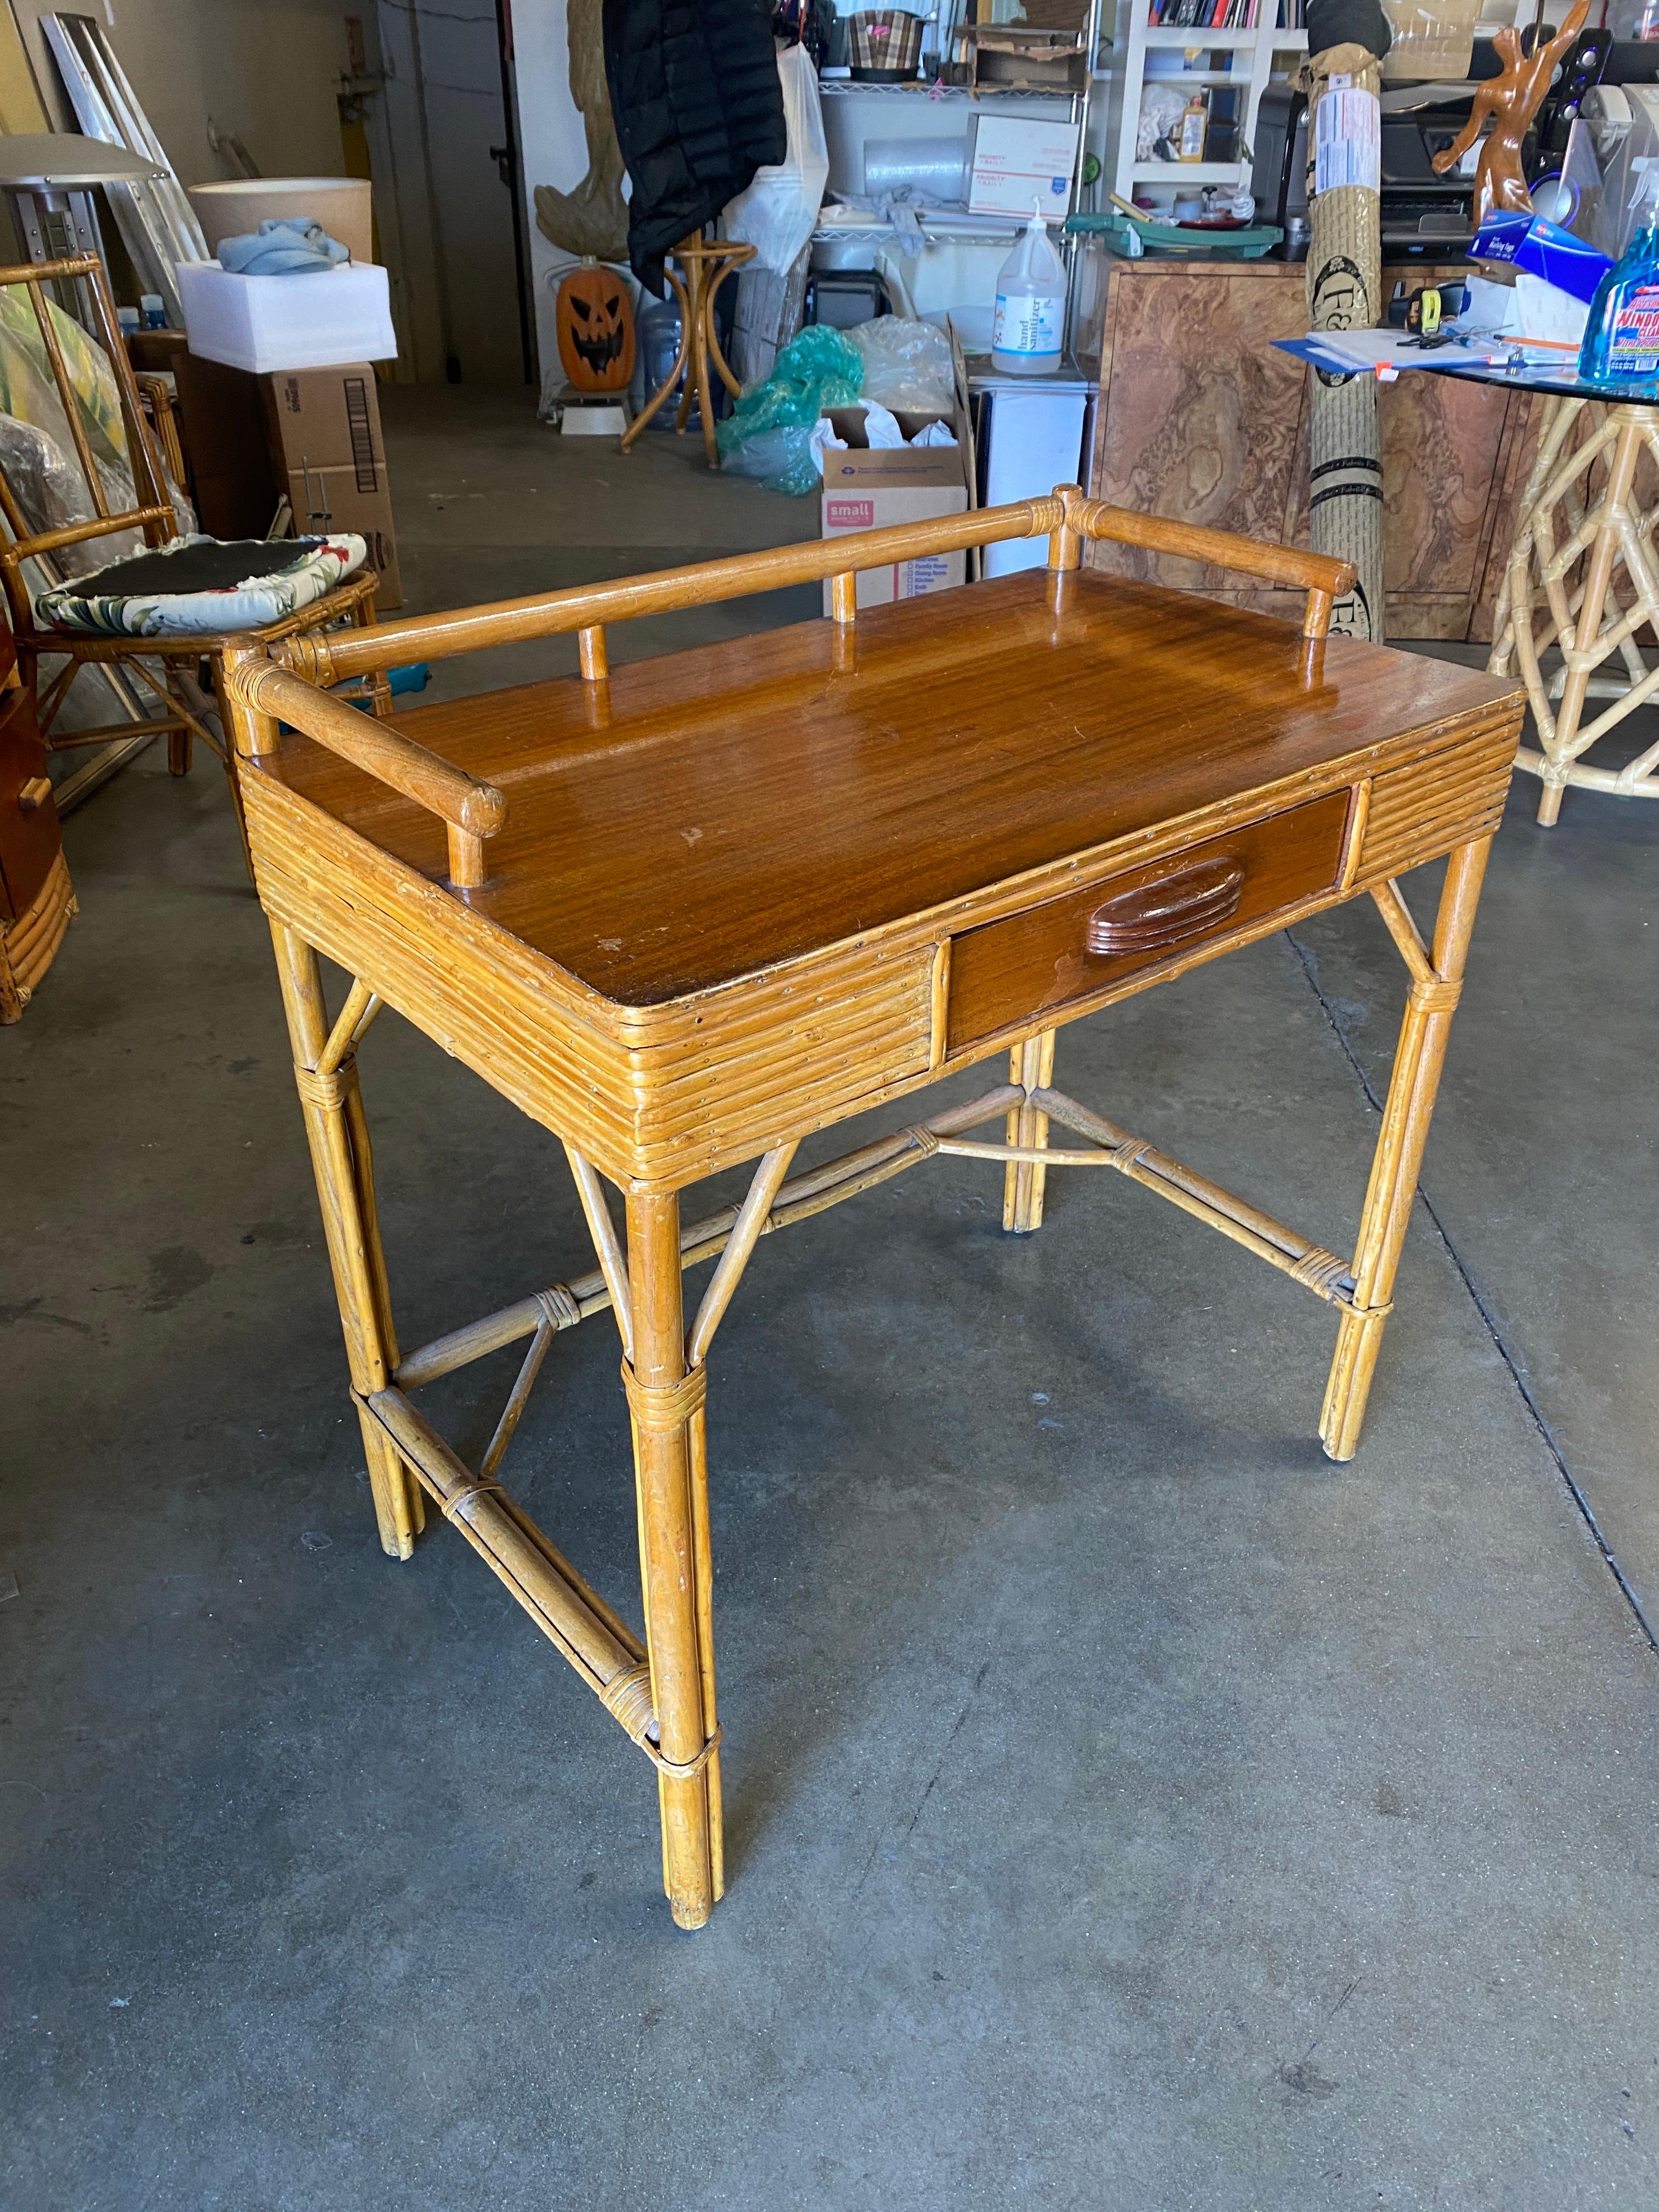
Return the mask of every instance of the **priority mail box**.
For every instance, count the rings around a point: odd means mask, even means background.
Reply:
[[[1052,221],[1061,222],[1069,211],[1072,178],[1077,155],[1079,128],[1077,125],[981,115],[974,141],[968,205],[971,212],[1001,214],[1029,219],[1036,207]]]
[[[957,435],[953,446],[871,449],[865,441],[864,409],[854,406],[828,410],[836,435],[847,441],[847,450],[825,448],[821,536],[829,539],[904,523],[939,519],[967,512],[969,504],[966,469],[967,441],[960,418],[900,412],[895,417],[908,439],[934,422],[945,418]],[[857,573],[856,605],[864,609],[920,596],[966,581],[965,552],[928,556]],[[823,587],[824,613],[831,613],[831,586],[827,580]]]

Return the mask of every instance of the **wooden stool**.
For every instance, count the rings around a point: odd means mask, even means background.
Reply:
[[[738,241],[707,241],[696,234],[676,246],[672,258],[680,264],[684,277],[667,264],[665,271],[681,304],[681,337],[675,361],[668,377],[621,438],[621,450],[625,453],[684,379],[676,422],[677,435],[684,433],[694,397],[699,408],[704,446],[710,469],[719,466],[709,366],[711,359],[728,392],[736,398],[741,388],[721,353],[714,325],[714,306],[718,289],[726,278],[755,257],[754,246]]]
[[[1582,755],[1659,691],[1659,657],[1650,663],[1635,641],[1644,628],[1659,639],[1659,561],[1652,542],[1659,511],[1651,471],[1646,493],[1636,494],[1637,471],[1644,449],[1659,465],[1659,408],[1562,397],[1548,401],[1497,608],[1490,673],[1519,673],[1527,690],[1541,749],[1519,750],[1516,764],[1543,781],[1536,819],[1545,827],[1555,823],[1567,784],[1622,796],[1659,796],[1659,743],[1617,770],[1583,764]],[[1563,665],[1549,678],[1540,669],[1542,654],[1557,646]],[[1587,698],[1613,702],[1587,723],[1583,719]],[[1597,673],[1616,653],[1622,674]],[[1534,626],[1540,608],[1547,617],[1541,629]]]

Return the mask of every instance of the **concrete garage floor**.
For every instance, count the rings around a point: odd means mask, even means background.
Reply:
[[[997,1170],[943,1160],[762,1247],[714,1357],[711,1450],[732,1887],[708,1931],[678,1935],[659,1894],[650,1776],[465,1547],[440,1524],[403,1568],[377,1552],[266,938],[213,763],[175,784],[148,757],[67,825],[82,915],[22,1026],[1,1036],[0,1542],[20,1589],[0,1609],[4,1689],[0,2198],[18,2212],[834,2206],[948,2212],[1029,2203],[1152,2212],[1651,2206],[1659,2197],[1658,1625],[1654,1137],[1658,816],[1575,793],[1547,836],[1522,782],[1498,848],[1364,1443],[1340,1468],[1313,1441],[1332,1327],[1296,1289],[1119,1178],[1057,1176],[1040,1236],[1003,1237]],[[1065,1085],[1333,1244],[1352,1237],[1403,987],[1376,918],[1356,906],[1062,1034]],[[811,512],[704,475],[667,440],[627,463],[542,431],[519,406],[448,392],[389,395],[389,441],[414,603],[450,604],[795,536]],[[392,1016],[363,1052],[394,1283],[409,1342],[587,1263],[574,1193],[555,1146]],[[637,1569],[617,1341],[603,1320],[559,1340],[507,1469],[514,1486],[601,1587],[625,1601]],[[463,1449],[488,1436],[512,1356],[431,1394]],[[448,670],[454,684],[562,664],[562,648]],[[724,609],[634,642],[736,626]]]

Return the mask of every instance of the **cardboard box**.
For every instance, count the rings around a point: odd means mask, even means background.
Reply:
[[[1588,304],[1593,301],[1601,278],[1613,264],[1607,256],[1571,233],[1542,217],[1518,212],[1498,210],[1489,216],[1468,249],[1470,259],[1506,262]]]
[[[1005,214],[1030,219],[1035,204],[1056,221],[1064,218],[1069,209],[1072,179],[1077,155],[1079,125],[1059,122],[1036,121],[981,115],[975,135],[968,205],[971,212]]]
[[[377,613],[401,605],[402,597],[375,375],[367,362],[326,368],[278,373],[262,380],[268,441],[274,459],[284,474],[298,534],[338,529],[365,537],[378,577]]]
[[[283,474],[301,468],[353,468],[364,494],[385,488],[386,459],[375,374],[370,363],[360,362],[325,368],[275,373],[259,380],[269,446]]]
[[[319,535],[331,532],[356,533],[367,541],[369,562],[378,578],[376,612],[381,615],[401,605],[403,599],[390,497],[382,470],[378,489],[362,490],[357,471],[349,463],[343,466],[304,466],[289,471],[287,483],[296,536]]]
[[[952,422],[959,442],[951,447],[870,449],[865,442],[865,410],[856,406],[828,410],[837,436],[847,441],[848,451],[827,449],[822,502],[822,536],[828,539],[913,521],[939,519],[964,513],[969,508],[967,431],[959,413]],[[966,553],[958,551],[859,572],[855,602],[861,610],[923,595],[966,581]],[[939,416],[898,412],[896,418],[907,437],[912,437]],[[827,579],[823,586],[824,613],[831,613],[831,587]]]
[[[401,605],[402,597],[375,374],[370,364],[362,362],[325,368],[277,373],[259,380],[267,443],[292,503],[297,535],[343,530],[365,537],[378,578],[377,613]]]
[[[185,355],[179,357],[177,373],[184,428],[202,528],[221,538],[262,537],[270,526],[284,488],[292,504],[297,535],[332,527],[364,536],[380,582],[376,611],[385,612],[402,604],[376,378],[368,362],[258,376]]]
[[[1060,93],[1083,88],[1089,78],[1081,33],[1031,29],[1023,25],[973,26],[975,86]]]

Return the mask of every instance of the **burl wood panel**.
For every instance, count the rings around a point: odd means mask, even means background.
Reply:
[[[1251,824],[1182,852],[1176,859],[1114,876],[1084,890],[956,938],[952,942],[948,1035],[951,1051],[1094,993],[1122,978],[1151,970],[1213,939],[1236,935],[1241,929],[1335,886],[1351,801],[1343,791]],[[1164,946],[1104,957],[1089,951],[1090,920],[1104,902],[1145,884],[1223,859],[1236,863],[1243,880],[1237,901],[1211,926],[1172,937]]]
[[[1274,339],[1297,336],[1307,325],[1298,286],[1208,272],[1162,274],[1154,283],[1128,283],[1115,266],[1109,296],[1109,385],[1103,365],[1091,494],[1134,509],[1285,544],[1292,518],[1307,377],[1300,364],[1273,349]],[[1289,615],[1294,594],[1243,592],[1219,569],[1100,543],[1087,550],[1090,565],[1184,589],[1217,594]]]
[[[1307,374],[1273,344],[1306,330],[1303,270],[1289,266],[1157,268],[1119,263],[1110,271],[1091,487],[1094,495],[1181,519],[1304,545],[1308,541]],[[1516,497],[1531,451],[1527,397],[1412,374],[1379,390],[1389,633],[1392,637],[1487,638]],[[1239,587],[1215,572],[1101,544],[1089,549],[1090,563],[1284,615],[1291,611],[1286,595]],[[1385,290],[1399,277],[1413,286],[1461,272],[1416,267],[1385,270]]]

